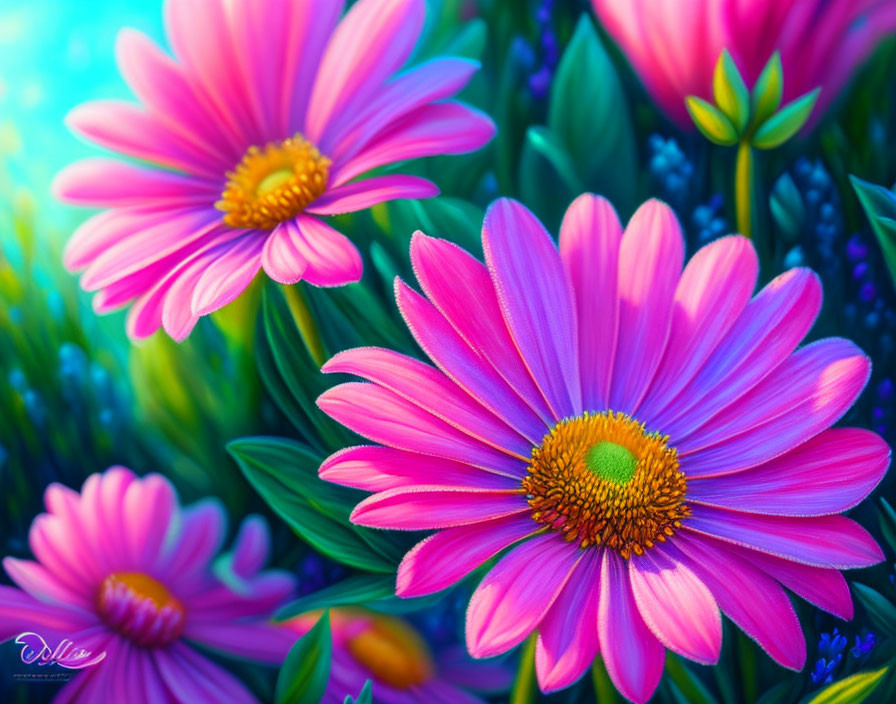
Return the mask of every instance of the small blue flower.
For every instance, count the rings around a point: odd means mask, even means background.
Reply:
[[[823,658],[830,660],[843,653],[848,643],[847,639],[844,635],[840,634],[836,627],[830,634],[826,632],[821,634],[818,644],[818,654]]]
[[[876,635],[872,632],[868,632],[864,637],[856,636],[855,639],[855,645],[850,651],[854,658],[858,659],[869,654],[876,644]]]
[[[826,684],[832,682],[834,673],[842,659],[842,653],[831,660],[826,660],[822,657],[815,663],[815,667],[811,673],[811,678],[814,684]]]

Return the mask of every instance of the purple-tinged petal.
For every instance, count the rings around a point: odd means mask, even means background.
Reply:
[[[811,516],[841,513],[855,506],[867,496],[882,479],[890,463],[890,448],[879,436],[867,430],[856,428],[834,428],[825,431],[792,450],[765,463],[749,469],[707,478],[695,477],[688,485],[688,498],[703,503],[755,513],[800,516]]]
[[[14,587],[0,585],[0,643],[24,632],[47,629],[63,636],[77,632],[97,624],[97,617],[93,614],[72,606],[59,603],[51,604],[40,601]]]
[[[604,550],[601,571],[600,598],[598,613],[598,635],[601,654],[611,680],[622,694],[637,704],[644,704],[654,692],[663,673],[665,650],[642,619],[633,595],[631,583],[624,560],[612,550]]]
[[[536,673],[540,689],[544,692],[551,692],[571,686],[584,674],[591,665],[599,649],[597,628],[598,610],[600,591],[600,572],[602,557],[599,551],[589,550],[578,565],[564,588],[542,621],[536,645],[535,656]]]
[[[468,606],[466,624],[466,641],[469,652],[476,658],[489,657],[503,653],[522,642],[540,623],[568,581],[574,569],[585,553],[555,532],[529,539],[513,549],[491,569],[474,592]]]
[[[257,701],[241,681],[225,670],[197,653],[190,646],[177,642],[167,648],[151,650],[152,656],[159,673],[167,688],[180,704],[193,704],[197,702],[228,702],[228,704],[257,704]]]
[[[145,564],[155,558],[163,546],[170,524],[178,509],[178,499],[173,487],[168,479],[158,474],[150,474],[140,480],[130,483],[122,500],[123,509],[127,518],[124,522],[124,534],[128,544],[127,552],[139,564]]]
[[[434,197],[440,193],[438,187],[429,180],[415,176],[400,174],[391,174],[368,178],[332,188],[306,208],[306,212],[318,215],[338,215],[366,209],[383,202],[400,199],[422,199]]]
[[[254,278],[261,266],[261,254],[264,244],[264,238],[255,236],[255,233],[250,233],[230,243],[226,252],[208,266],[196,284],[191,303],[193,313],[200,316],[207,314],[228,304],[241,294]]]
[[[345,236],[317,218],[299,214],[293,221],[289,221],[279,226],[288,230],[291,244],[307,265],[302,277],[309,284],[324,287],[342,286],[360,280],[363,270],[363,262],[355,245]]]
[[[560,230],[560,252],[574,289],[579,329],[579,351],[583,404],[586,410],[601,410],[608,407],[618,330],[618,307],[617,282],[619,247],[623,232],[618,216],[610,202],[599,196],[585,194],[575,199],[566,212]]]
[[[276,281],[283,284],[294,284],[301,280],[309,264],[301,254],[302,240],[301,233],[294,224],[287,222],[279,225],[267,236],[262,254],[262,265],[267,275]]]
[[[682,232],[675,214],[666,204],[654,200],[646,203],[637,210],[627,225],[620,243],[618,277],[618,333],[609,406],[617,412],[631,413],[640,403],[657,371],[667,343],[672,318],[674,294],[682,272],[684,248]]]
[[[352,512],[351,521],[358,525],[396,530],[428,530],[473,524],[494,518],[516,514],[530,510],[521,490],[460,489],[437,486],[422,485],[409,488],[401,487],[372,495],[358,504]]]
[[[722,635],[721,617],[715,600],[709,589],[689,567],[663,551],[662,546],[658,545],[639,556],[634,554],[629,561],[629,575],[633,592],[640,614],[651,630],[664,646],[688,658],[704,664],[717,663],[720,654]]]
[[[241,525],[235,542],[231,567],[234,573],[242,577],[252,577],[262,568],[267,561],[270,550],[270,533],[267,522],[262,516],[253,514],[246,517]]]
[[[518,513],[473,524],[444,529],[418,543],[406,554],[398,568],[396,582],[396,595],[406,598],[421,596],[437,592],[461,580],[471,572],[509,546],[538,532],[541,527],[526,513]]]
[[[167,579],[175,579],[196,571],[198,566],[206,566],[221,547],[226,521],[226,515],[220,502],[214,499],[206,499],[181,511],[181,527],[172,543],[161,552],[157,564]]]
[[[557,419],[581,413],[582,407],[576,315],[572,289],[556,247],[550,236],[535,216],[521,204],[508,199],[500,199],[490,206],[485,216],[482,239],[485,256],[498,296],[504,318],[523,360],[539,387]]]
[[[857,523],[841,515],[804,518],[753,514],[691,503],[692,515],[684,520],[682,528],[722,539],[729,542],[797,562],[820,567],[844,569],[866,567],[882,561],[885,557],[874,539]]]
[[[244,623],[221,621],[187,622],[182,637],[225,654],[275,664],[281,664],[296,640],[295,632],[272,624],[253,622]]]
[[[2,566],[11,580],[29,595],[42,602],[77,608],[88,612],[93,610],[95,605],[84,592],[75,591],[61,581],[51,572],[38,562],[10,557],[5,557],[2,561]]]

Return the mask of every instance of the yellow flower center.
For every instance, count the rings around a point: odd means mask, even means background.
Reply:
[[[251,146],[234,169],[227,173],[228,181],[216,208],[224,212],[224,222],[233,228],[271,229],[301,213],[306,207],[325,192],[331,161],[320,153],[317,148],[300,134],[296,135],[279,143],[269,143],[263,147]]]
[[[147,647],[159,647],[169,644],[179,637],[185,622],[185,612],[181,604],[162,583],[145,574],[136,572],[119,572],[108,575],[100,586],[97,599],[98,610],[106,624],[140,645]]]
[[[564,534],[568,541],[578,541],[581,547],[603,545],[614,550],[627,560],[633,553],[640,555],[648,548],[674,534],[691,510],[684,503],[686,481],[684,473],[679,469],[676,449],[668,447],[668,437],[646,432],[642,424],[622,413],[607,411],[600,413],[589,413],[559,422],[545,437],[541,445],[533,450],[527,474],[522,483],[534,520]]]
[[[348,640],[347,647],[352,656],[378,679],[395,688],[403,689],[424,683],[433,675],[434,669],[427,645],[413,629],[398,619],[380,615],[370,617],[369,626]]]

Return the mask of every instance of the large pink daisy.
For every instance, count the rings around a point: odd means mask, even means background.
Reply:
[[[869,360],[853,343],[833,337],[796,348],[812,326],[823,299],[818,279],[809,269],[795,269],[780,275],[753,297],[759,264],[748,239],[728,236],[700,249],[683,270],[683,240],[679,223],[667,205],[651,200],[637,211],[624,231],[610,203],[585,194],[572,204],[562,224],[559,251],[542,225],[522,204],[498,200],[486,214],[483,232],[486,265],[449,242],[416,234],[411,245],[412,264],[425,297],[398,280],[395,293],[404,320],[435,367],[389,350],[368,347],[342,352],[327,363],[325,371],[355,374],[372,382],[336,385],[318,399],[322,410],[377,444],[338,451],[320,467],[323,479],[375,492],[352,513],[357,524],[381,528],[438,531],[408,552],[397,573],[397,593],[409,597],[437,592],[506,550],[475,590],[467,612],[467,647],[477,658],[503,653],[537,630],[536,665],[540,688],[549,691],[573,684],[599,652],[617,689],[636,702],[648,700],[661,677],[665,647],[703,664],[717,661],[722,638],[721,610],[781,664],[799,670],[807,658],[804,637],[784,587],[844,619],[852,616],[851,596],[839,569],[865,567],[884,557],[865,529],[839,514],[860,502],[881,479],[889,463],[889,447],[875,434],[858,428],[829,428],[850,407],[868,380]]]
[[[123,702],[146,704],[195,704],[199,702],[253,703],[256,699],[237,678],[196,651],[189,643],[196,643],[224,654],[276,664],[282,663],[295,638],[266,619],[293,592],[293,576],[278,570],[261,571],[269,549],[268,525],[258,516],[244,520],[232,552],[211,565],[225,533],[225,513],[217,501],[207,500],[182,510],[170,481],[154,473],[140,479],[126,468],[116,467],[88,477],[80,493],[54,483],[45,490],[46,513],[35,518],[28,539],[37,562],[6,557],[2,566],[19,588],[0,586],[0,642],[30,631],[38,634],[54,649],[64,638],[94,654],[107,653],[102,661],[79,672],[58,694],[53,704]]]
[[[131,336],[147,337],[161,326],[176,340],[187,336],[198,318],[236,299],[261,268],[277,282],[337,286],[359,280],[363,260],[353,244],[319,217],[365,209],[389,199],[434,197],[439,190],[428,179],[391,173],[358,180],[365,172],[413,158],[475,150],[490,140],[495,128],[487,115],[450,99],[468,83],[479,64],[460,58],[438,58],[399,73],[415,46],[424,21],[424,0],[358,0],[340,22],[343,3],[338,0],[168,0],[164,9],[174,60],[137,31],[125,30],[119,36],[117,51],[120,72],[142,104],[102,100],[77,107],[68,117],[69,127],[93,142],[149,165],[96,158],[75,163],[59,174],[53,187],[58,197],[69,202],[108,209],[86,221],[73,235],[64,254],[67,268],[84,271],[80,282],[87,291],[98,291],[93,307],[100,313],[134,302],[127,323]]]

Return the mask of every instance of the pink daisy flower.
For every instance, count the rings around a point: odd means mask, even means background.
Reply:
[[[428,179],[392,173],[356,180],[371,170],[428,155],[461,153],[478,149],[492,137],[495,126],[486,115],[450,98],[463,88],[478,68],[476,61],[440,57],[399,73],[415,46],[424,22],[425,0],[359,0],[340,21],[343,3],[336,0],[167,0],[165,7],[166,28],[175,58],[169,57],[141,33],[126,29],[118,36],[117,55],[121,73],[141,103],[100,100],[77,107],[68,117],[69,127],[91,141],[146,164],[92,157],[68,167],[57,176],[53,191],[63,201],[107,209],[86,221],[71,237],[63,259],[70,270],[82,270],[82,288],[98,292],[93,307],[101,313],[132,303],[127,325],[130,336],[146,337],[162,326],[176,340],[186,337],[199,318],[237,298],[261,268],[275,281],[290,284],[303,280],[317,286],[340,286],[360,279],[363,262],[355,246],[320,217],[362,210],[391,199],[433,197],[439,190]]]
[[[256,702],[255,698],[238,679],[197,652],[189,643],[196,643],[224,654],[276,664],[281,664],[294,640],[266,619],[293,591],[293,577],[279,570],[260,571],[267,558],[270,540],[266,523],[258,516],[244,520],[231,553],[210,564],[219,549],[225,529],[225,512],[215,500],[206,500],[182,510],[170,481],[154,473],[139,479],[128,469],[115,467],[86,479],[80,494],[59,484],[51,484],[44,493],[47,512],[36,517],[29,532],[29,543],[37,561],[4,558],[3,567],[19,588],[0,586],[0,642],[27,632],[36,632],[54,646],[66,638],[76,647],[107,655],[99,664],[83,669],[59,693],[53,703],[143,702],[147,704],[194,704],[198,702]]]
[[[687,95],[711,99],[713,70],[723,49],[728,49],[749,87],[753,85],[775,50],[780,52],[784,75],[783,96],[785,103],[822,86],[815,114],[820,115],[844,87],[857,67],[884,37],[896,30],[896,6],[888,0],[853,0],[839,3],[826,0],[680,0],[674,3],[663,0],[592,0],[597,16],[628,57],[652,97],[672,120],[685,129],[695,129],[684,104]]]
[[[889,448],[876,434],[858,428],[830,428],[853,403],[869,378],[869,360],[852,342],[834,337],[797,348],[818,314],[823,295],[816,275],[804,268],[780,274],[754,297],[758,266],[752,243],[740,236],[727,236],[699,250],[684,269],[682,231],[670,207],[654,200],[641,206],[624,230],[609,202],[586,194],[572,204],[562,224],[559,251],[541,223],[520,203],[499,199],[486,214],[483,230],[485,265],[447,241],[416,234],[411,243],[411,260],[424,296],[397,280],[397,303],[413,336],[435,366],[384,349],[362,348],[337,354],[324,371],[354,374],[373,383],[346,383],[326,391],[317,402],[327,414],[378,445],[348,448],[328,458],[320,469],[321,478],[376,493],[355,507],[354,523],[387,529],[439,531],[410,550],[397,571],[397,594],[409,597],[440,591],[510,547],[486,575],[470,599],[466,628],[467,647],[476,658],[504,653],[537,630],[536,665],[539,684],[546,692],[571,685],[600,653],[616,687],[639,703],[650,698],[662,674],[665,647],[703,664],[717,661],[721,643],[721,610],[786,668],[801,669],[806,659],[806,643],[784,587],[844,619],[852,616],[851,598],[840,569],[864,567],[884,559],[879,547],[860,525],[838,514],[859,503],[876,486],[889,464]]]
[[[397,617],[358,608],[330,609],[332,648],[329,682],[321,704],[342,704],[347,695],[355,696],[371,679],[373,699],[379,704],[482,704],[483,700],[466,690],[494,690],[506,688],[510,683],[510,673],[501,664],[472,662],[462,649],[445,649],[434,656],[426,642],[408,622]],[[290,619],[284,626],[303,636],[318,620],[320,613],[314,612]]]

